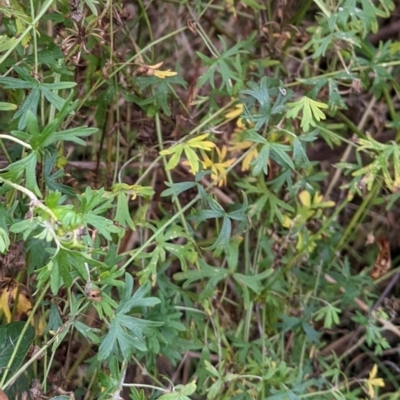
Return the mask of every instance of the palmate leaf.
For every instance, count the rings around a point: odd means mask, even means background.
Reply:
[[[171,112],[169,105],[169,98],[171,91],[170,85],[177,84],[185,88],[187,87],[187,84],[183,78],[177,75],[173,76],[165,77],[165,79],[160,79],[155,76],[142,76],[136,77],[135,81],[139,86],[141,90],[143,90],[150,86],[154,91],[154,95],[145,100],[135,99],[135,97],[127,96],[131,101],[138,102],[138,104],[144,107],[147,104],[155,104],[155,111],[161,110],[165,115],[170,116]]]
[[[193,394],[196,390],[196,385],[195,381],[185,385],[178,385],[174,387],[174,391],[170,393],[165,394],[160,397],[159,396],[159,400],[191,400],[188,396]]]
[[[243,100],[244,106],[243,118],[254,124],[254,131],[258,131],[263,127],[268,125],[273,118],[273,122],[280,120],[286,108],[285,104],[293,95],[293,91],[285,88],[285,85],[280,80],[264,77],[258,82],[253,82],[251,81],[246,85],[250,88],[240,92],[246,96]]]
[[[189,270],[181,272],[174,274],[173,278],[178,281],[185,281],[183,284],[183,288],[185,289],[189,288],[191,284],[198,281],[203,279],[207,281],[206,285],[202,287],[201,295],[199,300],[202,301],[208,298],[213,295],[215,288],[220,281],[225,280],[229,275],[228,269],[211,266],[201,259],[199,259],[200,270]]]
[[[97,229],[99,233],[107,240],[112,241],[111,233],[119,234],[119,236],[123,235],[124,230],[114,225],[113,221],[106,218],[102,216],[93,214],[93,213],[83,214],[83,220],[86,225],[90,225]]]
[[[41,92],[49,102],[51,104],[58,110],[62,109],[66,103],[70,101],[70,98],[66,100],[62,98],[53,91],[58,90],[70,89],[76,86],[76,82],[66,82],[42,83],[32,78],[24,68],[15,67],[15,69],[22,79],[7,77],[0,77],[0,84],[4,85],[4,89],[9,89],[13,90],[22,89],[24,90],[31,89],[30,93],[26,97],[19,110],[14,115],[14,119],[20,118],[18,122],[18,129],[21,130],[25,129],[27,120],[27,115],[29,111],[34,115],[37,115],[37,110]]]
[[[174,168],[179,163],[182,153],[184,153],[188,161],[192,173],[195,174],[199,171],[200,162],[199,157],[193,149],[201,149],[205,151],[209,151],[215,147],[215,143],[205,139],[210,135],[206,133],[190,139],[187,142],[175,144],[175,145],[167,149],[161,151],[159,155],[172,155],[167,164],[167,169],[170,170]]]
[[[86,144],[80,137],[90,136],[99,130],[96,128],[88,128],[84,126],[56,132],[63,121],[62,115],[57,115],[55,119],[50,123],[41,131],[35,114],[30,110],[27,110],[25,117],[25,124],[30,135],[27,135],[19,131],[12,131],[12,134],[18,137],[22,140],[28,141],[34,150],[38,150],[48,146],[59,141],[70,141],[84,146]],[[64,114],[65,109],[70,109],[70,107],[64,107],[67,104],[64,104],[61,114]]]
[[[43,174],[43,178],[48,188],[53,191],[58,191],[71,197],[75,197],[76,194],[73,188],[60,182],[65,175],[63,168],[57,170],[56,165],[58,159],[58,155],[55,151],[51,154],[46,153],[44,159]]]
[[[238,283],[243,294],[244,305],[245,309],[248,309],[250,305],[250,294],[249,289],[258,294],[260,293],[263,287],[262,280],[269,276],[273,273],[273,269],[271,268],[261,273],[256,275],[250,276],[239,273],[233,273],[233,279]]]
[[[32,89],[38,86],[38,82],[36,81],[31,77],[27,80],[17,79],[19,78],[5,77],[0,77],[0,84],[4,85],[4,89],[14,89],[12,90],[21,89]]]
[[[66,141],[73,142],[86,147],[86,142],[79,138],[89,136],[99,131],[97,128],[88,128],[84,126],[74,128],[62,131],[56,132],[52,135],[51,140],[46,141],[44,145],[48,146],[49,145],[55,142],[62,141],[60,140]]]
[[[173,196],[172,197],[173,201],[174,200],[182,193],[193,188],[197,185],[195,182],[192,182],[188,181],[190,182],[185,182],[173,183],[165,182],[166,186],[170,187],[161,193],[161,197]]]
[[[132,275],[125,273],[125,284],[120,303],[116,311],[115,317],[111,322],[109,330],[107,334],[99,348],[98,357],[101,360],[107,359],[111,354],[117,354],[127,360],[128,360],[135,350],[146,351],[145,334],[153,328],[163,325],[163,323],[141,319],[127,315],[133,308],[150,307],[160,303],[159,299],[152,297],[144,297],[150,291],[151,287],[149,282],[140,287],[132,296],[133,280]]]
[[[210,58],[198,52],[196,52],[200,59],[201,58],[205,65],[209,67],[205,74],[201,76],[197,84],[198,87],[202,87],[206,82],[209,82],[212,88],[215,89],[215,81],[214,77],[217,70],[220,70],[221,80],[221,84],[219,88],[220,90],[226,88],[229,94],[232,94],[233,88],[231,80],[240,81],[242,80],[237,74],[237,68],[235,68],[235,60],[237,55],[248,53],[248,50],[241,49],[247,44],[243,41],[237,42],[234,46],[227,50],[227,45],[223,38],[219,36],[223,48],[222,53],[215,58]]]
[[[326,118],[325,114],[320,110],[328,108],[327,104],[316,101],[304,95],[301,99],[296,102],[291,102],[287,103],[288,107],[290,108],[287,113],[287,118],[296,118],[301,111],[302,113],[301,126],[306,133],[310,128],[310,126],[316,126],[316,122]]]
[[[54,92],[47,87],[45,83],[40,86],[40,89],[43,94],[46,98],[57,110],[61,110],[65,103],[65,99],[62,98]]]
[[[1,173],[1,176],[14,182],[20,184],[25,175],[25,187],[31,191],[37,196],[40,197],[42,196],[36,180],[36,168],[38,157],[38,153],[35,151],[33,151],[24,158],[20,160],[13,163],[6,168],[6,171]]]

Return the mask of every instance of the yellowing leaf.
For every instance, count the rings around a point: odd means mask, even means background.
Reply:
[[[243,104],[237,104],[234,109],[225,114],[225,118],[228,119],[233,119],[240,116],[243,112]]]
[[[323,196],[319,193],[317,192],[314,196],[313,205],[314,203],[314,205],[322,202],[323,198]]]
[[[19,107],[15,104],[4,102],[0,102],[0,110],[3,111],[10,111],[15,110]]]
[[[368,380],[366,380],[366,384],[368,393],[371,398],[374,397],[375,393],[374,390],[374,386],[378,387],[382,387],[386,386],[382,378],[376,378],[377,373],[378,369],[376,364],[374,364],[374,365],[371,371],[370,371]]]
[[[288,215],[284,214],[283,217],[283,219],[282,226],[286,228],[290,228],[292,224],[292,220]]]
[[[250,168],[251,162],[257,158],[259,154],[257,147],[255,147],[248,151],[248,152],[242,161],[242,164],[241,171],[248,171]]]
[[[323,195],[318,192],[316,192],[314,196],[313,203],[312,205],[315,207],[322,208],[329,208],[335,206],[335,202],[331,201],[328,201],[324,202],[323,199]]]
[[[161,71],[163,70],[155,70],[153,75],[161,79],[165,79],[167,77],[173,76],[177,75],[177,72],[174,72],[169,69],[170,70]]]
[[[229,152],[241,152],[247,150],[247,153],[242,161],[241,171],[248,171],[250,168],[251,162],[258,157],[259,153],[257,146],[254,146],[254,142],[249,141],[242,138],[242,132],[236,129],[233,138],[232,143],[229,147]],[[242,120],[239,118],[238,122]]]
[[[311,205],[311,197],[309,192],[305,190],[303,190],[303,191],[299,193],[299,197],[300,201],[305,207],[309,208]]]
[[[140,66],[137,71],[138,73],[147,75],[148,76],[153,76],[153,75],[161,79],[165,79],[167,77],[174,76],[178,74],[170,69],[166,70],[159,70],[159,68],[163,65],[163,61],[154,65],[140,65]]]
[[[199,170],[199,159],[197,155],[192,148],[188,147],[186,148],[185,149],[185,154],[187,158],[187,160],[190,166],[190,168],[193,174],[196,174]]]
[[[227,149],[224,145],[220,150],[217,146],[216,150],[218,157],[218,161],[216,162],[212,160],[207,156],[203,156],[204,160],[202,163],[204,169],[211,169],[212,172],[211,177],[217,184],[218,186],[222,186],[226,184],[227,178],[226,172],[228,168],[232,165],[235,160],[233,157],[233,159],[225,160],[227,153]]]
[[[163,61],[154,65],[149,65],[148,67],[154,70],[158,69],[162,66],[164,62]]]
[[[190,171],[195,175],[199,170],[199,157],[193,149],[199,149],[203,150],[208,151],[215,147],[215,143],[205,140],[208,136],[208,133],[189,139],[187,142],[179,143],[166,150],[162,150],[159,155],[171,155],[171,157],[167,164],[167,169],[170,170],[174,168],[179,162],[183,151],[185,155],[188,163],[190,167]]]
[[[188,140],[186,143],[191,147],[198,148],[208,151],[209,151],[216,146],[214,142],[203,140],[208,137],[208,133],[201,135]]]
[[[31,22],[32,21],[31,17],[26,14],[25,14],[24,10],[18,3],[14,1],[13,6],[12,13],[15,20],[16,32],[17,36],[23,33]],[[21,40],[21,45],[25,48],[29,45],[31,38],[31,34],[29,33]]]
[[[19,320],[25,316],[30,314],[29,313],[32,308],[32,304],[28,297],[27,289],[22,285],[15,281],[10,278],[4,278],[0,283],[0,311],[4,316],[8,324],[13,320]]]

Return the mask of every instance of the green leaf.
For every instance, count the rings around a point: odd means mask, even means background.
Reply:
[[[10,245],[10,241],[8,232],[4,228],[0,227],[0,253],[6,253]]]
[[[309,130],[310,126],[316,126],[316,122],[326,118],[325,114],[320,110],[328,108],[328,105],[314,100],[304,95],[301,99],[296,102],[291,102],[287,103],[289,109],[287,112],[287,118],[296,118],[302,110],[303,115],[301,121],[301,126],[306,133]]]
[[[159,400],[190,400],[189,396],[193,394],[196,390],[196,384],[194,380],[190,383],[185,385],[179,385],[175,386],[173,392],[165,394],[159,397]]]
[[[339,314],[341,313],[341,309],[340,309],[336,307],[331,304],[327,304],[327,305],[319,310],[315,318],[317,321],[323,319],[324,319],[324,327],[328,329],[332,328],[333,325],[337,325],[339,322]]]
[[[214,377],[219,378],[221,377],[220,373],[218,371],[209,361],[206,360],[204,361],[206,370],[211,373]]]
[[[169,106],[170,100],[169,98],[171,93],[171,85],[176,84],[186,88],[187,84],[181,76],[175,75],[177,76],[167,77],[164,79],[160,79],[154,76],[145,77],[143,76],[136,77],[135,81],[139,86],[143,90],[150,86],[154,95],[144,101],[140,100],[133,100],[140,106],[146,108],[147,113],[149,113],[150,106],[144,107],[148,104],[154,104],[152,112],[153,115],[159,111],[160,108],[165,115],[169,116],[171,115],[171,111]],[[133,99],[132,95],[129,99]]]
[[[125,193],[121,191],[117,195],[117,204],[115,216],[115,221],[120,225],[125,228],[129,227],[133,231],[136,229],[131,216],[130,213],[128,204],[129,198]]]
[[[36,118],[36,114],[35,116],[29,109],[26,116],[26,120],[27,128],[28,132],[34,137],[38,137],[40,134],[40,130],[39,125]],[[35,150],[36,148],[37,147],[32,146]]]
[[[10,111],[15,110],[19,107],[15,104],[4,102],[0,102],[0,111]]]
[[[319,343],[319,337],[320,335],[311,325],[304,321],[303,320],[301,326],[307,337],[310,341],[312,343]]]
[[[133,287],[133,277],[129,274],[125,274],[125,286],[124,295],[119,306],[116,311],[118,313],[125,313],[129,312],[132,308],[137,307],[152,307],[160,303],[160,301],[158,298],[152,297],[145,298],[144,296],[151,290],[151,286],[150,282],[147,282],[138,289],[131,298],[131,291]]]
[[[37,152],[32,152],[24,158],[11,164],[7,167],[7,171],[2,173],[1,176],[6,179],[9,179],[14,182],[20,184],[23,176],[25,173],[25,187],[34,193],[36,196],[41,197],[41,193],[37,184],[36,178]]]
[[[56,259],[52,259],[54,260],[50,261],[47,267],[51,272],[50,276],[51,280],[50,282],[51,286],[51,290],[53,295],[57,295],[58,291],[62,284],[62,281],[60,273],[59,264]]]
[[[38,224],[38,223],[37,219],[33,219],[31,220],[24,220],[14,223],[10,228],[10,232],[17,233],[23,233],[23,237],[25,241],[29,235],[37,228]]]
[[[293,141],[293,157],[295,164],[300,165],[304,163],[309,161],[306,153],[301,142],[298,137],[295,137]]]
[[[252,172],[253,176],[257,176],[258,175],[263,171],[266,176],[268,173],[268,163],[270,156],[270,146],[269,144],[265,144],[261,149],[259,152],[258,156],[253,160],[251,164],[252,168]]]
[[[146,350],[144,334],[153,328],[158,327],[163,325],[163,323],[136,318],[126,315],[132,308],[147,307],[151,307],[160,303],[159,299],[151,297],[145,298],[146,293],[152,288],[149,282],[142,286],[132,296],[133,280],[131,274],[125,274],[125,284],[120,303],[116,311],[116,315],[110,325],[109,331],[100,346],[98,356],[100,360],[106,359],[113,353],[120,354],[124,359],[128,360],[135,349],[142,351]]]
[[[222,225],[217,238],[213,245],[211,245],[208,249],[212,250],[217,249],[226,250],[228,246],[231,235],[232,227],[231,221],[228,216],[224,216],[223,219]]]
[[[10,377],[18,370],[25,358],[33,341],[35,334],[34,328],[29,325],[23,335],[23,338],[19,345],[18,350],[15,354],[9,369],[7,367],[16,346],[17,342],[21,335],[26,323],[21,321],[0,326],[0,376],[3,376],[6,372],[8,377]]]
[[[96,215],[92,213],[87,213],[83,214],[84,225],[90,225],[97,229],[99,233],[103,236],[108,240],[112,240],[111,234],[114,233],[119,234],[123,234],[124,230],[114,225],[112,221],[102,216]]]
[[[47,325],[45,330],[45,334],[47,334],[51,331],[56,331],[62,326],[63,322],[60,316],[60,314],[57,307],[54,303],[51,303],[50,307],[50,311]]]
[[[46,98],[57,110],[61,110],[65,104],[65,100],[63,99],[58,95],[43,84],[43,85],[40,86],[40,89],[43,94]]]
[[[34,87],[28,95],[18,111],[14,114],[14,119],[20,118],[18,125],[18,130],[23,130],[26,126],[26,119],[28,111],[31,111],[33,115],[37,115],[37,110],[39,102],[40,96],[40,91],[39,87]]]
[[[3,35],[1,35],[0,38],[0,52],[4,52],[13,47],[14,46],[17,39],[16,37],[8,38],[7,36]]]
[[[241,285],[247,286],[249,288],[258,295],[260,293],[263,287],[262,284],[262,280],[269,276],[273,273],[273,269],[268,269],[262,273],[255,275],[251,276],[242,274],[240,273],[235,273],[233,274],[233,278]]]
[[[42,84],[42,87],[45,87],[46,89],[55,90],[61,90],[70,89],[76,87],[77,83],[75,82],[56,82],[52,83],[48,83]]]
[[[32,89],[36,87],[38,87],[38,82],[32,79],[29,81],[27,81],[15,78],[7,77],[0,77],[0,84],[4,84],[4,89]]]
[[[62,131],[55,132],[51,137],[51,138],[44,143],[43,146],[47,146],[55,142],[60,141],[74,142],[85,147],[86,143],[79,138],[89,136],[99,131],[97,128],[88,128],[84,126],[74,128]]]
[[[161,194],[161,198],[162,197],[172,196],[174,200],[175,199],[182,193],[186,191],[191,189],[196,186],[196,182],[187,182],[173,183],[165,182],[168,187],[169,185],[169,189],[164,190]]]

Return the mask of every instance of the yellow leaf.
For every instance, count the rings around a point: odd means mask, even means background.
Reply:
[[[208,151],[212,150],[211,149],[216,147],[215,143],[211,141],[206,141],[205,139],[210,135],[207,133],[202,135],[201,135],[188,140],[186,143],[189,147],[195,148],[199,148]]]
[[[370,380],[376,377],[377,373],[377,364],[376,365],[375,363],[373,367],[369,374],[369,380]]]
[[[161,79],[166,79],[164,78],[169,77],[177,75],[177,72],[174,72],[170,70],[164,70],[166,71],[159,70],[155,70],[154,73],[155,76]]]
[[[225,118],[228,119],[233,119],[240,116],[243,112],[243,105],[241,104],[237,104],[234,109],[225,114]]]
[[[386,385],[385,384],[382,378],[376,378],[377,373],[378,369],[376,364],[374,364],[374,365],[371,371],[370,371],[368,380],[366,380],[366,383],[368,394],[371,398],[375,396],[374,386],[380,387],[384,387]]]
[[[164,62],[163,61],[154,65],[149,65],[148,67],[154,70],[160,68],[163,64]]]
[[[314,196],[313,204],[315,205],[322,202],[323,198],[323,197],[318,191]]]
[[[225,158],[227,154],[227,149],[225,145],[220,149],[216,146],[216,150],[218,157],[218,161],[211,160],[208,156],[204,155],[202,163],[204,169],[211,169],[212,172],[211,177],[217,184],[219,186],[225,185],[227,181],[227,177],[226,172],[228,168],[232,165],[235,160],[235,158],[227,160]]]
[[[14,320],[19,320],[25,316],[30,314],[29,313],[32,308],[32,304],[28,297],[27,289],[22,285],[15,281],[10,278],[4,278],[0,283],[0,311],[4,316],[7,322],[8,323],[12,321],[12,315]]]
[[[201,141],[202,141],[210,135],[208,133],[204,133],[206,134],[203,134],[199,136],[197,136],[188,140],[187,143],[190,144],[194,142]]]
[[[291,224],[292,224],[292,220],[289,216],[285,214],[284,216],[283,214],[283,219],[282,226],[286,228],[290,228]]]
[[[372,386],[384,387],[385,385],[385,384],[382,378],[376,378],[374,379],[370,381],[369,381]]]
[[[58,158],[58,160],[56,164],[57,167],[61,169],[62,168],[69,163],[68,162],[68,161],[66,157],[62,155]]]
[[[253,160],[257,158],[259,153],[258,152],[257,147],[255,147],[250,151],[248,152],[242,162],[241,170],[242,172],[247,171],[250,169],[250,165]]]
[[[303,191],[299,193],[299,198],[301,202],[304,206],[309,207],[311,206],[311,197],[309,192],[305,190],[303,190]]]

